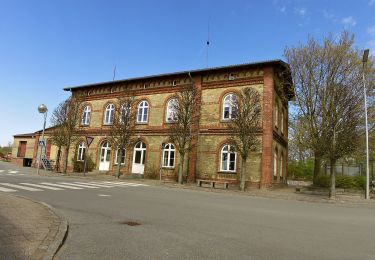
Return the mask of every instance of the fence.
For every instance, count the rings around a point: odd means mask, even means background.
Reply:
[[[366,176],[366,164],[364,163],[360,163],[358,164],[337,164],[333,166],[335,171],[336,175],[353,176]],[[373,172],[374,166],[374,161],[370,161],[369,168],[369,173],[372,179],[373,179],[374,175],[374,170]],[[329,175],[331,166],[326,164],[323,171],[326,175]]]

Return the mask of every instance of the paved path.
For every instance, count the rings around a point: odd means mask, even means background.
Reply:
[[[0,193],[0,259],[51,259],[62,241],[67,229],[66,222],[54,213],[49,207],[21,197],[11,196]]]

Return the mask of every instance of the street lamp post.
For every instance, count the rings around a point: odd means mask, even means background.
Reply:
[[[369,173],[369,153],[368,134],[368,125],[367,106],[367,98],[365,76],[365,65],[368,59],[369,51],[369,49],[365,49],[363,55],[363,61],[362,59],[363,64],[362,75],[363,82],[364,98],[365,116],[365,120],[366,140],[366,190],[365,199],[369,199]]]
[[[40,163],[42,155],[42,150],[45,145],[44,138],[45,129],[46,123],[47,114],[48,110],[46,106],[43,104],[42,104],[38,106],[38,112],[43,114],[44,116],[44,120],[42,134],[42,147],[40,142],[38,143],[38,147],[41,147],[39,154],[39,157],[37,165],[37,173],[39,176],[40,164]]]

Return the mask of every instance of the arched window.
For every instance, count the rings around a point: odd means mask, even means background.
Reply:
[[[276,149],[275,148],[273,159],[273,174],[276,179],[277,176],[277,161],[278,153]]]
[[[281,115],[281,124],[280,129],[281,127],[281,133],[284,133],[284,125],[285,127],[284,122],[285,118],[284,117],[284,111],[282,108]]]
[[[77,161],[84,161],[85,158],[86,146],[85,142],[81,142],[78,147],[77,157]]]
[[[81,124],[84,125],[89,125],[90,123],[91,107],[89,106],[85,106],[83,112]]]
[[[236,153],[234,147],[230,145],[224,145],[222,149],[221,150],[221,164],[220,169],[221,171],[234,172],[236,171]]]
[[[230,93],[225,96],[223,100],[223,119],[226,120],[236,118],[237,114],[237,97],[234,93]]]
[[[284,157],[282,152],[281,155],[279,159],[279,175],[282,180],[283,177],[283,169],[284,165],[283,161]]]
[[[123,147],[122,151],[121,160],[121,165],[124,165],[125,163],[125,157],[126,151]],[[114,164],[117,165],[118,165],[118,162],[120,153],[120,149],[117,149],[116,151]]]
[[[173,122],[177,120],[176,107],[178,103],[177,99],[173,98],[169,100],[167,104],[166,119],[167,122]]]
[[[148,119],[148,114],[149,106],[147,101],[143,101],[139,103],[138,108],[137,118],[137,122],[142,123],[147,123]]]
[[[114,109],[115,109],[113,104],[108,104],[105,110],[104,124],[109,125],[107,124],[112,124],[114,119]]]
[[[279,123],[278,125],[279,121],[279,110],[277,100],[275,103],[275,126],[278,127]]]
[[[163,167],[174,167],[175,159],[175,148],[173,144],[169,143],[165,145],[163,149]]]

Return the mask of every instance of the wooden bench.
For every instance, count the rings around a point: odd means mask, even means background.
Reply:
[[[205,183],[209,184],[211,188],[215,188],[215,185],[218,183],[223,185],[224,189],[228,189],[229,185],[229,182],[228,181],[216,180],[208,180],[198,179],[197,181],[197,185],[198,187],[202,187],[202,184]]]

